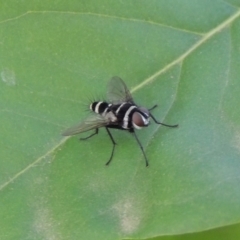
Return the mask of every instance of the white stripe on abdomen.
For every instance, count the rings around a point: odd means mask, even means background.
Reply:
[[[129,115],[133,109],[138,108],[135,106],[131,106],[126,112],[124,117],[123,120],[123,126],[121,126],[125,129],[128,129]]]

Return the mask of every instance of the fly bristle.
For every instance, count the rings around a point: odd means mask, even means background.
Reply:
[[[101,102],[99,101],[104,102],[108,102],[106,103],[110,102],[105,98],[107,97],[103,96],[103,94],[99,94],[89,97],[89,102],[90,104],[96,102]]]
[[[90,107],[90,106],[94,101],[92,95],[91,97],[87,96],[86,98],[85,96],[85,100],[83,106],[84,104],[84,111],[89,112],[91,112]]]
[[[86,106],[85,109],[88,113],[89,111],[92,112],[91,107],[91,105],[95,102],[101,102],[99,101],[103,102],[104,101],[103,98],[97,96],[96,98],[96,94],[94,97],[92,93],[90,97],[90,95],[89,93],[87,99],[86,104],[83,104]]]

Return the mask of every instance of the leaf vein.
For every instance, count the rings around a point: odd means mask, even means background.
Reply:
[[[182,62],[199,47],[218,33],[228,26],[235,20],[239,17],[240,17],[240,10],[233,15],[219,25],[218,26],[207,33],[197,42],[184,53],[175,60],[170,63],[163,68],[156,72],[152,75],[146,79],[140,84],[136,86],[136,87],[132,89],[132,92],[134,92],[148,84],[153,81],[160,75],[164,73],[171,68],[176,65]]]
[[[43,159],[54,152],[56,150],[64,143],[66,142],[66,140],[70,137],[66,137],[64,138],[55,146],[43,155],[41,156],[33,162],[17,173],[11,178],[6,182],[1,185],[0,187],[0,191],[1,191],[15,180],[19,177],[25,173],[37,164]]]
[[[170,28],[179,31],[188,33],[195,34],[200,36],[204,34],[197,32],[196,32],[181,28],[174,27],[170,25],[168,25],[161,23],[156,22],[149,20],[145,20],[134,18],[130,18],[118,16],[104,14],[91,12],[83,12],[63,11],[49,11],[45,10],[41,11],[32,11],[30,10],[18,16],[12,18],[6,19],[0,22],[0,24],[3,23],[5,23],[10,21],[19,20],[17,19],[27,16],[25,15],[36,14],[62,14],[81,15],[90,15],[105,18],[117,19],[126,21],[139,22],[145,23],[147,24],[159,26],[167,28]]]

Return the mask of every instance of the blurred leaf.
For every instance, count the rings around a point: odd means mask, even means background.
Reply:
[[[0,187],[0,214],[4,220],[0,222],[0,239],[98,239],[147,238],[156,236],[189,233],[240,222],[240,179],[239,175],[240,165],[240,83],[239,79],[240,71],[240,13],[238,1],[186,1],[153,1],[73,1],[69,3],[61,1],[25,1],[2,1],[0,12],[0,96],[1,120]],[[104,128],[98,136],[85,142],[79,142],[77,137],[63,139],[60,134],[66,128],[87,117],[87,106],[92,100],[104,100],[108,80],[115,75],[121,76],[130,88],[137,103],[149,108],[157,103],[159,107],[152,112],[156,118],[168,124],[180,124],[178,129],[163,128],[153,123],[147,128],[137,133],[146,151],[150,164],[150,168],[145,168],[143,156],[133,137],[125,131],[112,131],[117,144],[113,161],[109,167],[104,166],[110,155],[112,146]]]

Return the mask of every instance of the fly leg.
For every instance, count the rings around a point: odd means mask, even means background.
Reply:
[[[158,106],[156,105],[155,105],[149,109],[148,110],[150,111],[156,108]]]
[[[110,158],[106,164],[108,166],[110,163],[113,157],[114,152],[116,143],[113,138],[111,133],[107,127],[106,126],[106,130],[111,140],[113,145],[112,152]]]
[[[79,140],[86,140],[92,137],[97,134],[98,134],[98,128],[96,128],[95,132],[89,136],[84,138],[80,138]]]
[[[156,124],[160,124],[167,127],[178,127],[178,124],[174,125],[170,125],[162,123],[156,120],[156,119],[150,112],[149,114]],[[148,109],[150,111],[156,108],[157,106],[158,105],[154,105],[152,108]]]
[[[160,124],[167,127],[173,127],[171,128],[175,127],[178,127],[178,124],[174,125],[170,125],[162,123],[156,120],[154,116],[150,113],[149,113],[151,117],[154,121],[156,124]]]
[[[142,145],[136,134],[134,130],[133,130],[129,132],[132,132],[134,136],[137,141],[140,148],[143,154],[145,159],[146,167],[148,167],[149,163],[148,164],[148,160],[145,153]]]

